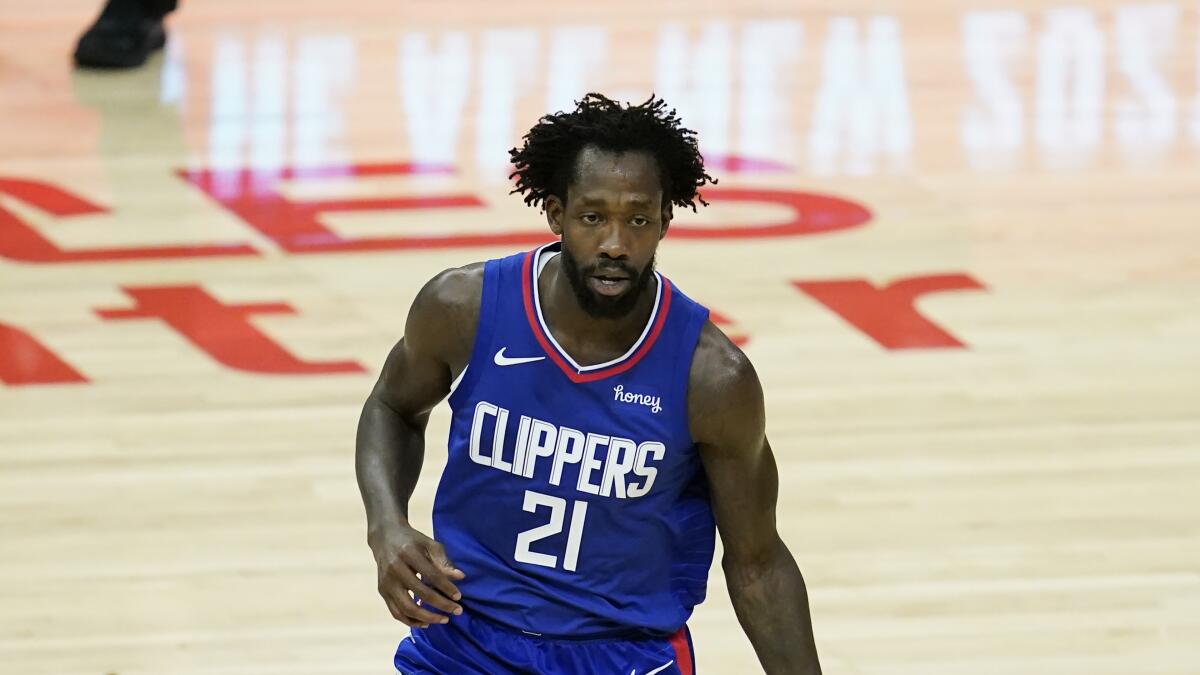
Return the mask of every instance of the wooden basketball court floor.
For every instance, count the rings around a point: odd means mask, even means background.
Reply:
[[[404,631],[379,600],[351,463],[357,412],[420,284],[440,269],[531,247],[548,236],[541,217],[507,194],[506,151],[537,118],[592,89],[636,101],[655,91],[681,110],[720,181],[700,214],[680,213],[660,252],[660,269],[717,313],[756,363],[766,388],[769,431],[781,468],[780,528],[805,573],[827,674],[1200,673],[1200,46],[1196,3],[1004,2],[458,3],[189,1],[170,19],[171,45],[136,73],[74,73],[68,59],[76,35],[98,10],[98,1],[0,2],[0,673],[33,674],[384,673]],[[692,621],[701,673],[758,672],[730,607],[719,566]],[[412,503],[416,522],[426,530],[448,424],[443,407],[431,422],[425,471]]]

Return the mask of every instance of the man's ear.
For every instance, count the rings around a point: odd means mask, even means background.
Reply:
[[[671,221],[673,217],[673,209],[672,204],[669,202],[664,205],[662,209],[662,225],[660,233],[660,240],[665,237]]]
[[[563,230],[563,221],[565,213],[565,206],[557,196],[551,195],[546,197],[544,202],[547,221],[553,233],[557,236],[562,236]]]

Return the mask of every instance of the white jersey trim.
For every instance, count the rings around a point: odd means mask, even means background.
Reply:
[[[468,370],[470,366],[470,363],[468,363],[453,382],[451,385],[449,394],[447,395],[448,397],[453,395],[462,381]]]

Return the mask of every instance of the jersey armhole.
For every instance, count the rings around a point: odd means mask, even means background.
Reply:
[[[491,346],[495,323],[494,319],[498,281],[499,261],[486,261],[481,292],[479,314],[477,318],[475,335],[470,358],[459,376],[451,386],[448,402],[452,410],[456,409],[461,401],[469,395],[479,378],[481,367],[472,368],[472,365],[484,363]]]
[[[697,304],[689,316],[680,346],[679,355],[675,365],[676,371],[674,381],[679,383],[678,400],[683,401],[684,411],[684,427],[687,431],[689,443],[695,446],[695,440],[691,437],[690,422],[690,409],[688,404],[690,389],[690,375],[700,336],[709,318],[709,309]]]

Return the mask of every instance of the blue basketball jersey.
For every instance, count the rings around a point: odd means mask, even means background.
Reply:
[[[655,308],[640,338],[625,356],[604,364],[580,367],[557,344],[541,317],[537,279],[543,261],[560,249],[557,243],[485,264],[481,306],[472,356],[448,400],[452,411],[447,464],[438,487],[433,514],[435,535],[467,578],[459,583],[465,608],[501,624],[545,636],[666,635],[678,631],[705,595],[716,530],[701,463],[689,430],[686,401],[692,355],[709,313],[657,273]]]

